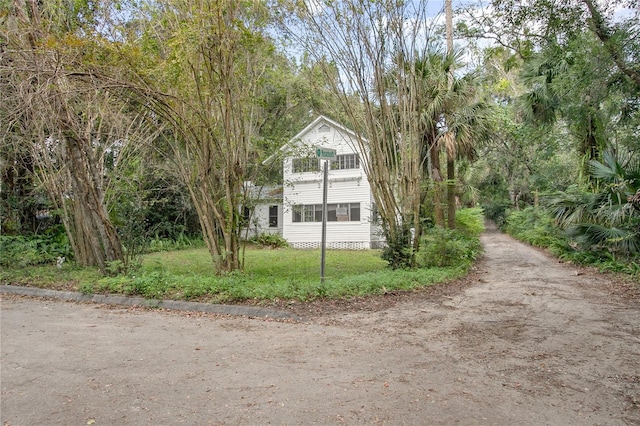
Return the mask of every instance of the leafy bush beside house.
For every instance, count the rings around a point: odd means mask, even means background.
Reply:
[[[460,209],[456,213],[456,229],[447,229],[436,226],[425,231],[421,242],[417,260],[418,266],[423,268],[440,267],[460,267],[466,270],[478,257],[482,252],[479,236],[484,230],[484,223],[483,210],[479,208]]]

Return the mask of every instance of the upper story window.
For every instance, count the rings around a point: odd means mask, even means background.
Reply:
[[[317,172],[320,170],[319,165],[319,160],[315,157],[307,157],[303,158],[294,158],[292,165],[292,173]]]
[[[345,154],[343,155],[337,155],[336,161],[332,163],[331,167],[333,170],[350,169],[356,169],[360,167],[359,158],[359,154]]]

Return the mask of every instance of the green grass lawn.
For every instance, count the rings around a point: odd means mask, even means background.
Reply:
[[[461,209],[456,213],[458,230],[431,229],[426,233],[416,260],[421,267],[409,270],[391,270],[378,250],[349,251],[343,250],[328,250],[326,258],[325,282],[320,281],[320,250],[269,249],[251,244],[246,245],[244,270],[220,276],[215,273],[210,255],[205,248],[165,251],[146,255],[140,267],[129,273],[115,276],[102,276],[96,269],[76,267],[72,264],[64,264],[60,270],[54,266],[11,266],[0,270],[0,283],[79,291],[86,293],[111,293],[143,296],[154,299],[196,300],[217,303],[230,303],[249,300],[259,301],[280,299],[305,301],[321,297],[334,298],[380,294],[395,290],[410,290],[448,281],[464,275],[481,252],[478,236],[484,230],[482,209]]]
[[[380,252],[375,250],[352,251],[336,250],[327,251],[325,275],[325,283],[320,282],[320,250],[272,249],[259,249],[250,246],[245,253],[245,270],[218,277],[214,272],[211,259],[206,249],[195,249],[160,252],[146,255],[141,267],[133,273],[111,277],[102,277],[96,270],[65,265],[61,270],[51,266],[41,266],[0,271],[0,282],[7,284],[29,285],[48,288],[82,291],[86,293],[114,293],[145,296],[149,298],[194,300],[228,303],[250,299],[261,300],[285,299],[310,300],[319,297],[341,298],[358,295],[377,294],[392,290],[417,288],[449,280],[462,275],[467,271],[463,267],[441,268],[421,268],[413,270],[390,270],[380,256]]]
[[[204,249],[158,253],[147,256],[142,269],[142,277],[125,282],[110,278],[101,279],[94,291],[110,291],[139,293],[149,297],[166,297],[182,299],[204,299],[216,302],[228,302],[251,299],[269,300],[277,298],[286,299],[308,300],[318,297],[340,298],[356,295],[375,294],[394,289],[411,289],[450,279],[463,273],[459,268],[446,268],[420,269],[412,271],[391,271],[380,257],[380,252],[375,250],[359,251],[329,250],[326,257],[325,282],[320,283],[320,250],[279,249],[275,250],[251,248],[245,252],[245,271],[220,277],[215,275],[208,252]]]

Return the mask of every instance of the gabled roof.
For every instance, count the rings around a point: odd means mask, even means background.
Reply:
[[[323,115],[319,115],[315,120],[308,125],[301,131],[288,141],[284,146],[280,148],[281,151],[285,151],[287,147],[299,140],[307,133],[315,127],[322,122],[324,122],[332,127],[339,129],[341,132],[346,133],[355,138],[358,135],[353,131]]]
[[[282,153],[286,152],[301,139],[306,134],[323,122],[328,125],[338,130],[342,133],[346,134],[355,139],[359,137],[354,131],[327,117],[322,115],[320,115],[304,128],[279,149]],[[263,161],[263,164],[267,164],[274,160],[275,153]]]

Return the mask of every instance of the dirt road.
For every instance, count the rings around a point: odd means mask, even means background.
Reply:
[[[307,318],[303,323],[136,309],[116,309],[103,306],[5,296],[1,304],[1,425],[114,425],[235,424],[562,425],[640,425],[640,304],[616,294],[617,288],[605,277],[561,263],[494,230],[482,236],[486,254],[468,285],[453,285],[451,290],[380,298],[324,309],[319,305],[291,307]]]

